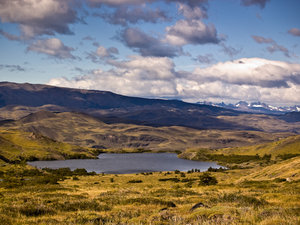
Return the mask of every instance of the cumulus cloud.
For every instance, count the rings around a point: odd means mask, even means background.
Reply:
[[[289,30],[288,33],[294,36],[296,36],[300,37],[300,29],[296,28],[293,28]]]
[[[93,61],[95,63],[102,62],[103,60],[114,59],[115,59],[115,55],[119,54],[119,52],[117,48],[113,47],[105,48],[104,46],[98,45],[97,46],[97,50],[94,52],[92,52],[88,53],[87,59],[89,59]]]
[[[44,39],[38,40],[33,43],[29,46],[27,47],[27,51],[33,51],[39,53],[46,54],[46,55],[60,59],[75,59],[76,57],[72,55],[72,53],[70,52],[74,51],[74,49],[70,47],[64,45],[61,40],[60,40],[56,38],[52,38],[48,39]]]
[[[132,48],[143,56],[147,56],[168,57],[173,57],[177,56],[181,53],[181,49],[179,47],[175,47],[163,42],[158,38],[148,35],[142,31],[137,28],[126,28],[122,33],[120,38],[128,47]]]
[[[169,58],[153,57],[132,56],[126,61],[111,61],[112,68],[106,71],[100,70],[96,70],[91,73],[84,76],[78,76],[72,79],[62,78],[52,79],[48,84],[61,86],[94,89],[111,91],[125,95],[149,97],[162,97],[179,98],[184,100],[196,102],[200,100],[219,101],[229,101],[236,102],[237,100],[256,101],[261,101],[276,104],[297,104],[300,100],[300,64],[295,64],[258,58],[242,58],[237,60],[214,64],[205,68],[196,68],[193,72],[181,71],[176,71],[174,63]]]
[[[90,74],[83,76],[75,77],[74,79],[60,78],[50,80],[49,84],[60,86],[105,90],[132,96],[177,96],[175,84],[171,81],[175,79],[174,65],[171,60],[167,58],[133,56],[127,61],[112,61],[111,64],[115,65],[115,68],[108,71],[95,70]]]
[[[159,21],[165,21],[169,20],[169,19],[165,12],[159,9],[152,9],[144,7],[134,7],[122,6],[118,8],[112,13],[95,13],[94,15],[100,17],[104,19],[108,22],[112,24],[116,24],[124,26],[126,26],[129,24],[136,24],[140,22],[146,22],[155,23]]]
[[[185,4],[179,3],[178,5],[178,9],[179,13],[181,13],[185,18],[190,20],[195,19],[200,19],[207,18],[207,14],[205,10],[204,10],[200,7],[199,6],[195,7],[191,7],[191,6]]]
[[[241,0],[242,5],[246,6],[257,5],[261,7],[262,8],[264,8],[267,3],[268,2],[271,0]]]
[[[286,57],[291,57],[291,53],[290,52],[287,48],[283,46],[278,44],[277,42],[270,38],[265,38],[260,36],[256,36],[254,35],[251,37],[255,40],[254,41],[260,44],[271,44],[267,47],[267,51],[271,53],[278,52],[278,51],[283,53]]]
[[[90,5],[95,7],[99,7],[103,5],[107,5],[111,7],[118,7],[124,5],[142,5],[148,2],[154,1],[152,0],[87,0]]]
[[[57,0],[12,0],[0,0],[0,16],[2,23],[15,23],[19,25],[24,38],[31,38],[38,35],[44,35],[42,34],[52,35],[56,33],[63,34],[73,34],[68,25],[75,23],[79,20],[76,11],[74,10],[75,0],[67,0],[63,1]]]
[[[284,62],[267,60],[258,58],[245,58],[239,60],[224,62],[226,63],[219,63],[207,68],[196,68],[192,75],[192,78],[197,80],[213,82],[214,81],[220,81],[224,83],[239,85],[256,86],[270,88],[276,87],[281,88],[283,87],[288,88],[290,83],[300,84],[297,80],[299,79],[300,75],[300,64],[292,64]]]
[[[204,44],[211,43],[216,44],[220,42],[220,40],[218,36],[217,37],[217,32],[214,26],[215,25],[207,25],[202,22],[203,21],[197,20],[178,20],[174,26],[172,26],[166,27],[166,34],[167,32],[165,39],[166,42],[176,46],[182,46],[187,44],[191,44],[195,45],[200,44]]]
[[[209,0],[164,0],[167,2],[174,2],[181,3],[191,6],[189,7],[203,6],[207,4]]]
[[[96,6],[107,5],[112,7],[116,7],[124,5],[142,5],[146,3],[153,2],[158,2],[162,0],[88,0],[88,1],[92,6]],[[206,4],[209,1],[207,0],[163,0],[166,2],[174,2],[183,3],[188,5],[192,7]]]

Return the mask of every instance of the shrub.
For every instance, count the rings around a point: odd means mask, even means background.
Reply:
[[[142,183],[144,181],[140,180],[129,180],[128,183]]]
[[[181,180],[177,178],[161,178],[163,179],[159,179],[159,181],[164,181],[162,182],[167,181],[171,181],[177,183]]]
[[[210,172],[221,172],[226,171],[226,169],[222,167],[216,168],[209,167],[207,171]]]
[[[224,195],[219,197],[219,198],[214,200],[214,201],[219,202],[229,202],[236,203],[240,206],[251,206],[256,208],[263,205],[267,204],[267,202],[263,199],[258,199],[255,197],[250,196],[242,195],[238,193],[225,193]]]
[[[212,185],[216,185],[218,183],[216,178],[210,175],[210,174],[206,172],[202,174],[199,177],[199,185],[203,185],[205,186]]]
[[[18,209],[19,212],[24,215],[29,217],[30,216],[39,216],[47,214],[53,214],[54,212],[53,210],[49,208],[44,205],[29,203],[22,206]]]
[[[86,169],[82,168],[78,169],[80,168],[76,169],[73,171],[73,174],[78,175],[88,175],[88,173]]]
[[[280,159],[285,160],[295,157],[300,156],[300,154],[281,154],[283,155],[278,155],[276,158]]]
[[[181,172],[179,170],[175,170],[174,172],[175,174],[179,174]]]

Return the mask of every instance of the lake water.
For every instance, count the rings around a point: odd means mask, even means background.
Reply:
[[[172,153],[141,153],[119,154],[109,154],[106,153],[98,155],[98,159],[85,159],[67,160],[45,161],[37,161],[29,162],[27,163],[38,168],[51,168],[53,169],[69,167],[72,170],[79,168],[85,168],[89,172],[95,171],[97,173],[120,174],[138,173],[145,172],[170,171],[178,170],[181,171],[187,171],[193,169],[200,169],[200,171],[206,171],[210,167],[217,168],[221,167],[213,162],[192,161],[178,158],[176,154]]]

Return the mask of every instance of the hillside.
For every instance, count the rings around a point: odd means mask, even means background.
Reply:
[[[247,180],[268,180],[282,178],[286,178],[290,181],[299,181],[300,179],[300,156],[298,157],[293,158],[265,167],[260,169],[255,172],[254,172],[247,176],[243,177],[240,181]]]
[[[28,115],[17,121],[6,122],[2,126],[8,129],[15,129],[30,132],[39,133],[45,136],[58,141],[80,146],[96,148],[108,148],[119,149],[123,148],[144,149],[159,151],[161,150],[172,151],[182,151],[190,147],[215,148],[219,148],[243,146],[251,145],[273,141],[291,135],[291,133],[269,133],[254,131],[242,131],[210,130],[198,130],[190,128],[177,126],[163,127],[155,127],[121,123],[107,124],[98,119],[82,113],[68,112],[56,113],[45,111],[42,111]]]
[[[7,163],[20,163],[21,161],[34,160],[51,160],[56,159],[79,158],[96,158],[95,152],[91,149],[75,146],[69,144],[58,142],[44,136],[35,133],[16,131],[18,130],[6,130],[2,128],[0,130],[0,161]]]
[[[81,112],[97,118],[106,123],[120,123],[144,125],[156,127],[169,126],[181,126],[199,129],[240,130],[248,130],[272,132],[287,132],[300,133],[300,124],[298,114],[294,114],[278,116],[250,114],[208,105],[194,104],[184,102],[176,100],[170,100],[150,99],[124,96],[104,91],[85,90],[65,88],[45,85],[31,84],[20,84],[5,82],[0,82],[0,120],[16,120],[32,113],[44,110],[54,112]]]
[[[292,136],[285,138],[283,138],[274,142],[262,144],[251,146],[241,147],[222,149],[217,151],[217,153],[229,154],[248,155],[257,155],[255,154],[262,156],[266,154],[270,154],[274,157],[273,158],[279,155],[290,154],[300,154],[300,135],[296,135],[298,136]]]

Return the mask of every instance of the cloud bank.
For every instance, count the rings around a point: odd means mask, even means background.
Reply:
[[[49,81],[50,85],[112,91],[118,93],[131,96],[136,96],[164,98],[177,98],[188,101],[195,102],[203,100],[218,101],[230,101],[235,102],[239,100],[254,101],[260,101],[281,104],[297,104],[300,100],[300,64],[293,64],[285,62],[275,61],[259,58],[243,58],[236,60],[219,63],[203,68],[196,68],[193,72],[181,71],[176,71],[174,63],[169,58],[153,57],[131,56],[129,60],[125,61],[111,60],[112,69],[106,71],[100,70],[95,70],[91,73],[83,76],[77,76],[72,79],[62,78],[56,78]]]

